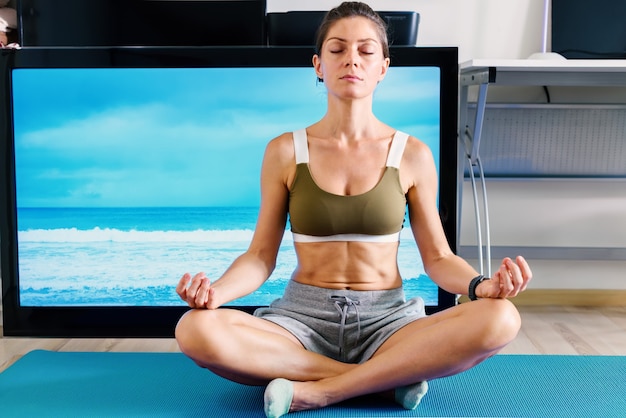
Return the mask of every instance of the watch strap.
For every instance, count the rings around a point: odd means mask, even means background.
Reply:
[[[473,301],[478,299],[475,292],[478,285],[485,280],[489,280],[489,278],[488,278],[483,275],[478,275],[471,280],[468,289],[468,295],[470,300]]]

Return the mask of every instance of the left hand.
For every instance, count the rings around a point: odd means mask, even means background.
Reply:
[[[478,298],[511,298],[516,296],[521,292],[525,290],[529,282],[532,278],[532,272],[527,262],[522,256],[517,256],[514,262],[510,257],[504,258],[499,268],[491,278],[490,280],[485,280],[478,285],[476,289],[476,294]]]

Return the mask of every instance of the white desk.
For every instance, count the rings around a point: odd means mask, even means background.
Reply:
[[[481,273],[491,275],[490,267],[491,261],[488,204],[483,170],[479,152],[489,85],[520,86],[626,86],[626,60],[541,60],[519,59],[515,60],[505,59],[475,59],[460,64],[459,153],[459,196],[461,196],[465,169],[465,163],[469,164],[476,216],[479,259]],[[470,86],[478,86],[478,92],[474,124],[471,129],[468,118],[468,94]],[[476,168],[482,185],[483,204],[482,217],[480,213],[477,190],[474,172]],[[481,217],[484,222],[485,242],[485,256],[483,256],[483,243]],[[487,265],[487,271],[483,271],[483,260]],[[460,224],[456,230],[460,232]]]

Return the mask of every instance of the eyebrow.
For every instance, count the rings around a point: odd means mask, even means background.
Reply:
[[[356,41],[360,43],[367,42],[371,42],[380,43],[374,38],[363,38],[365,39],[360,39]],[[347,40],[343,38],[337,37],[331,37],[326,40],[326,41],[337,40],[341,42],[347,42]]]

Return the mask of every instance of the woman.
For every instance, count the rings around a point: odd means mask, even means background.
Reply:
[[[385,24],[367,4],[347,1],[328,13],[319,29],[313,68],[328,90],[328,108],[324,118],[303,130],[278,136],[267,145],[261,173],[261,205],[256,229],[248,251],[238,257],[220,279],[213,282],[202,273],[183,275],[177,287],[178,294],[193,309],[182,317],[175,332],[181,350],[197,363],[219,375],[244,384],[269,384],[265,392],[265,413],[272,418],[294,411],[321,407],[353,397],[373,393],[387,394],[407,409],[415,408],[427,389],[427,380],[459,373],[492,356],[516,336],[521,322],[515,307],[507,299],[524,290],[532,275],[524,258],[504,259],[492,278],[485,279],[449,248],[437,211],[437,175],[430,149],[423,143],[384,124],[371,112],[375,86],[385,78],[390,62]],[[399,234],[407,205],[411,225],[427,274],[440,286],[453,294],[471,294],[473,302],[459,305],[427,317],[420,297],[405,302],[397,261]],[[282,298],[250,315],[237,310],[215,308],[257,289],[273,271],[289,212],[298,264]]]

